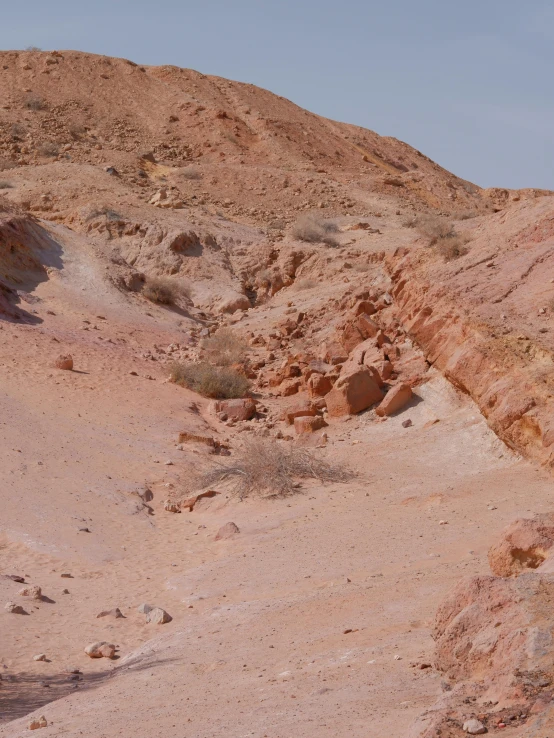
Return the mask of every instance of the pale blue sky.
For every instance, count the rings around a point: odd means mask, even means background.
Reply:
[[[552,158],[554,150],[554,7],[552,0],[379,0],[180,0],[29,0],[18,2],[1,1],[0,49],[21,48],[33,45],[46,49],[76,49],[129,58],[142,64],[172,64],[263,86],[314,112],[339,120],[355,123],[404,140],[455,173],[482,186],[539,187],[554,189]]]

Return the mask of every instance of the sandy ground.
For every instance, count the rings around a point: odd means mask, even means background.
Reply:
[[[167,312],[155,320],[96,277],[96,263],[73,242],[63,257],[66,271],[36,289],[40,301],[31,307],[43,321],[34,327],[2,323],[0,371],[2,377],[0,443],[3,496],[0,571],[41,586],[45,600],[28,602],[17,594],[22,585],[0,578],[0,597],[24,604],[29,615],[0,614],[2,679],[0,693],[2,719],[1,736],[20,736],[34,708],[51,722],[41,735],[126,735],[131,724],[134,735],[241,736],[377,736],[392,726],[401,735],[442,690],[438,673],[412,666],[434,660],[430,628],[437,605],[460,577],[487,571],[486,554],[492,535],[518,515],[549,509],[551,482],[542,472],[514,456],[489,430],[474,406],[437,374],[418,389],[418,399],[401,416],[377,423],[369,413],[331,425],[325,455],[358,472],[353,482],[325,487],[309,483],[293,499],[239,501],[220,498],[200,503],[191,514],[170,515],[161,507],[170,485],[176,487],[192,468],[210,461],[204,449],[175,449],[179,429],[218,433],[203,399],[166,382],[166,371],[140,355],[144,348],[178,339],[183,333],[180,317]],[[97,639],[118,643],[119,660],[89,660],[82,649]],[[146,624],[136,608],[143,601],[166,608],[174,619],[163,627]],[[68,346],[77,361],[73,373],[51,369],[51,359]],[[218,527],[232,519],[242,532],[231,541],[214,541]],[[134,491],[147,483],[154,492],[153,515],[143,508]],[[97,613],[119,606],[125,619],[96,618]],[[71,681],[67,666],[82,670],[80,681]],[[88,331],[81,330],[84,315],[92,319]],[[46,653],[47,662],[33,662],[37,653]],[[407,416],[414,422],[409,429],[400,425]]]

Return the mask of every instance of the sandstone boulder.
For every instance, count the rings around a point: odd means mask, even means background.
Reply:
[[[379,416],[388,416],[392,415],[400,410],[409,403],[413,396],[412,388],[407,384],[401,383],[392,388],[387,394],[384,399],[376,410],[376,414]]]
[[[215,537],[215,540],[224,540],[232,538],[241,532],[237,525],[233,522],[228,522],[219,529]]]
[[[30,586],[20,589],[18,594],[21,596],[28,597],[37,600],[42,600],[42,594],[41,587],[37,585]]]
[[[370,316],[363,313],[358,315],[356,319],[356,325],[364,339],[368,339],[376,337],[380,330],[378,324],[369,317]]]
[[[89,644],[84,650],[87,655],[91,658],[106,658],[113,659],[115,655],[116,645],[103,641]]]
[[[73,359],[71,355],[67,354],[68,355],[59,355],[54,363],[54,367],[63,370],[73,370],[74,362],[73,364]]]
[[[42,728],[47,727],[48,723],[44,715],[36,718],[32,718],[28,724],[28,729],[33,730]]]
[[[330,377],[319,374],[313,373],[308,380],[307,385],[309,393],[311,397],[323,397],[329,392],[330,392],[333,386],[333,382]]]
[[[25,614],[25,610],[22,606],[12,602],[7,602],[4,609],[9,613],[16,614]]]
[[[296,433],[299,434],[312,433],[325,427],[328,425],[324,419],[319,415],[317,415],[312,417],[304,416],[294,418],[294,428]]]
[[[554,513],[543,513],[529,519],[521,518],[514,521],[504,529],[498,541],[491,546],[488,553],[489,564],[492,572],[498,576],[506,577],[517,576],[527,569],[537,569],[549,557],[551,548],[554,544]]]
[[[292,425],[294,422],[295,418],[305,416],[315,416],[317,413],[311,401],[307,400],[304,400],[293,405],[287,408],[284,413],[284,417],[287,424]]]
[[[241,399],[235,399],[217,400],[212,404],[212,408],[215,413],[225,413],[230,420],[237,421],[249,420],[256,414],[256,402],[251,398],[243,398]]]
[[[326,396],[327,409],[330,416],[335,417],[358,413],[383,399],[383,394],[374,378],[365,366],[340,376],[334,387]]]
[[[170,622],[172,618],[165,610],[159,607],[153,607],[146,615],[146,622],[156,624],[164,624]]]

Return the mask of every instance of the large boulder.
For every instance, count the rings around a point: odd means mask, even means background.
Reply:
[[[256,402],[251,398],[236,399],[218,400],[212,403],[212,410],[216,413],[225,413],[229,420],[239,421],[252,419],[256,412]]]
[[[365,367],[360,367],[339,376],[334,387],[325,397],[328,412],[331,417],[338,417],[358,413],[383,399],[383,393],[369,370]]]
[[[551,548],[554,544],[554,513],[537,514],[531,519],[521,518],[514,521],[503,530],[500,537],[490,548],[488,554],[489,564],[492,572],[498,576],[504,577],[517,576],[527,569],[537,569],[549,557]]]
[[[407,383],[401,383],[392,388],[386,395],[384,399],[376,410],[376,414],[379,416],[389,416],[394,414],[400,410],[409,403],[413,396],[412,388]]]

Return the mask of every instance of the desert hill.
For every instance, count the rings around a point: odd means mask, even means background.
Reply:
[[[41,735],[156,736],[379,736],[385,731],[428,738],[463,736],[471,719],[492,733],[508,723],[511,736],[547,736],[550,722],[550,551],[554,538],[551,519],[554,197],[544,190],[485,190],[458,178],[402,142],[315,115],[263,89],[174,67],[153,67],[77,52],[0,52],[0,477],[4,491],[0,532],[0,736],[24,735],[33,719]],[[242,396],[216,402],[199,372],[207,366],[236,383]],[[85,646],[108,643],[100,658],[89,658]],[[242,475],[251,486],[233,488]],[[282,469],[295,458],[295,474]]]

